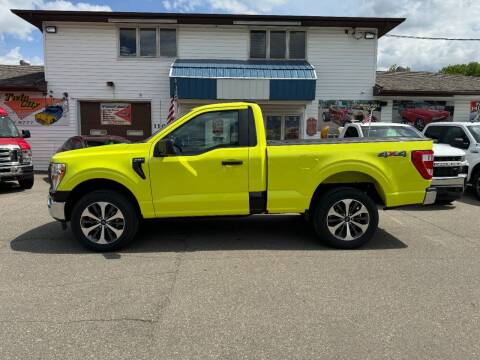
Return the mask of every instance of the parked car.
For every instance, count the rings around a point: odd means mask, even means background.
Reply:
[[[0,182],[7,181],[17,181],[22,188],[27,189],[33,188],[34,183],[34,179],[31,147],[25,139],[30,137],[30,133],[27,129],[20,132],[8,115],[7,111],[0,107]]]
[[[428,125],[424,130],[424,134],[428,137],[439,143],[448,144],[454,147],[464,150],[466,153],[466,158],[469,164],[469,168],[467,180],[467,184],[472,187],[477,198],[480,200],[480,123],[458,122],[443,122]]]
[[[387,208],[413,204],[434,203],[437,189],[430,187],[433,170],[432,141],[424,138],[412,139],[348,139],[267,141],[260,106],[250,103],[223,103],[196,108],[143,142],[82,149],[53,155],[50,167],[50,187],[48,205],[52,217],[65,223],[69,220],[74,235],[85,246],[96,251],[109,251],[120,248],[133,240],[138,228],[139,219],[177,217],[296,213],[306,214],[320,240],[339,248],[356,248],[366,243],[375,234],[378,224],[377,198]],[[222,131],[212,125],[222,123]]]
[[[60,152],[99,146],[126,143],[131,142],[123,137],[110,135],[100,136],[88,136],[82,135],[80,136],[75,136],[68,139],[61,147],[57,149],[57,153]]]
[[[410,124],[414,126],[421,131],[424,129],[427,124],[434,122],[447,121],[450,115],[449,111],[432,109],[429,106],[422,103],[414,104],[413,107],[408,107],[402,110],[400,114],[404,123]]]
[[[456,200],[461,197],[464,191],[468,172],[468,165],[465,152],[461,150],[445,144],[437,144],[433,143],[434,161],[432,187],[436,187],[437,193],[436,204],[448,204]],[[348,124],[341,130],[340,138],[357,137],[386,138],[404,138],[421,139],[426,137],[422,133],[413,127],[406,124],[390,123],[372,123],[371,125],[358,123]]]

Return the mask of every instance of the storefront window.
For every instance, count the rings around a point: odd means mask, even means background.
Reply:
[[[301,115],[267,115],[266,120],[266,126],[267,140],[288,140],[299,139],[300,135],[300,123]]]

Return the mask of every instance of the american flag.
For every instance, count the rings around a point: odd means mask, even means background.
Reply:
[[[362,123],[366,123],[367,124],[371,123],[372,119],[373,110],[371,110],[368,112],[368,116],[363,119],[362,122]]]
[[[171,97],[171,99],[168,116],[167,120],[167,124],[169,124],[176,120],[177,106],[177,99],[178,101],[177,95],[175,95]]]

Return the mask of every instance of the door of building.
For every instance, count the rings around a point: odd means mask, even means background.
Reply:
[[[146,138],[151,135],[151,104],[148,102],[124,102],[120,101],[110,102],[86,101],[80,101],[80,123],[81,135],[113,135],[120,136],[132,141],[138,141]]]

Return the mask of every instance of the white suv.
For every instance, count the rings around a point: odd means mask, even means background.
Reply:
[[[464,150],[466,153],[466,158],[469,164],[468,180],[468,184],[472,186],[476,196],[480,201],[480,123],[458,122],[439,122],[428,124],[424,130],[425,135],[439,143],[448,144],[454,147]]]

